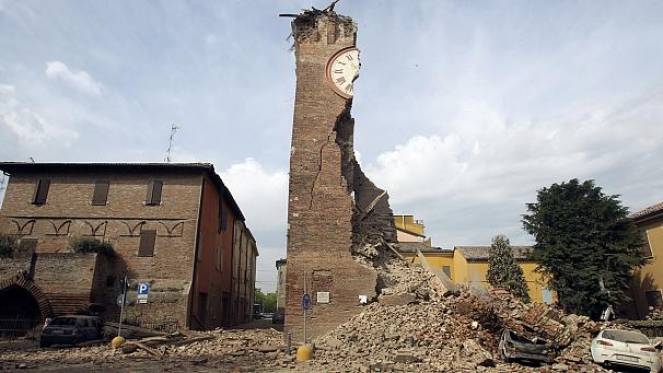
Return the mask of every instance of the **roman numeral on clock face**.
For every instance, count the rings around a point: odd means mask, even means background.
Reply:
[[[349,98],[353,96],[353,84],[358,75],[360,64],[359,51],[353,47],[349,47],[339,51],[330,58],[325,68],[325,77],[333,90],[339,95],[345,98]]]

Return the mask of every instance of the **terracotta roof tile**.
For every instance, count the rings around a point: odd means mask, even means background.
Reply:
[[[457,246],[453,248],[460,251],[466,259],[471,260],[487,260],[489,256],[489,250],[491,246]],[[528,254],[532,251],[532,246],[512,246],[514,258],[517,259],[526,259]]]

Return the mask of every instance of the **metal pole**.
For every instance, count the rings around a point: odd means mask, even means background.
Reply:
[[[287,340],[287,354],[290,355],[291,355],[292,350],[291,347],[292,334],[289,332],[288,331]]]
[[[302,304],[302,305],[304,309],[304,344],[308,343],[307,342],[307,310],[304,304]],[[307,294],[307,277],[305,272],[304,277],[304,294]]]
[[[128,284],[127,283],[128,279],[126,273],[124,279],[122,286],[123,286],[123,294],[121,306],[121,310],[120,317],[118,325],[118,337],[122,336],[121,335],[121,330],[124,311],[126,301]]]

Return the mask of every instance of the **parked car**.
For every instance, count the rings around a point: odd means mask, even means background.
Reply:
[[[278,310],[273,314],[272,319],[272,323],[275,324],[283,324],[284,322],[285,315],[283,310]]]
[[[98,316],[76,315],[66,315],[55,318],[46,325],[42,331],[40,342],[40,347],[47,347],[54,344],[75,344],[86,341],[103,339],[103,330],[104,324],[102,319]]]
[[[592,340],[591,349],[592,358],[596,363],[608,365],[615,365],[638,368],[648,369],[652,372],[657,372],[661,371],[661,361],[659,355],[662,347],[660,343],[656,345],[647,338],[642,332],[634,330],[604,329]]]
[[[538,338],[531,340],[527,339],[521,336],[509,329],[504,329],[501,335],[500,341],[498,345],[498,350],[502,359],[506,362],[517,360],[524,360],[544,362],[549,363],[553,361],[556,354],[550,343],[546,339]]]

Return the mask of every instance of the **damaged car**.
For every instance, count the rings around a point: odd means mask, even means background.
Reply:
[[[515,332],[509,329],[503,329],[498,346],[498,350],[503,361],[508,362],[516,360],[524,360],[549,363],[553,361],[556,355],[555,351],[551,343],[545,339],[536,337],[531,340],[519,335]]]

